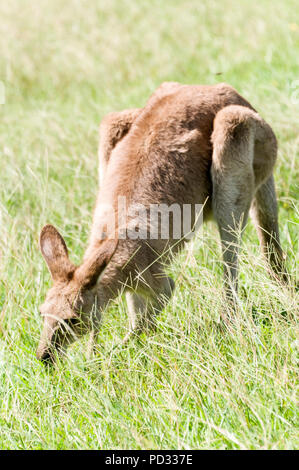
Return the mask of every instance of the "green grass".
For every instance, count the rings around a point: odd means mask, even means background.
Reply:
[[[126,350],[111,354],[111,349],[124,336],[127,323],[125,300],[120,298],[107,312],[99,339],[100,353],[95,360],[85,358],[86,339],[70,348],[67,360],[50,373],[34,358],[41,327],[38,309],[50,284],[50,278],[38,248],[38,232],[47,221],[56,225],[66,238],[74,262],[79,263],[85,248],[97,191],[97,129],[101,118],[109,111],[143,105],[156,86],[166,80],[205,84],[225,81],[236,87],[274,127],[279,140],[279,158],[275,173],[279,200],[281,237],[288,259],[288,268],[295,281],[298,258],[298,190],[299,104],[292,102],[292,81],[299,79],[299,14],[296,0],[259,2],[174,0],[144,2],[140,0],[80,1],[36,0],[29,2],[11,0],[0,5],[0,79],[6,88],[6,103],[0,106],[0,251],[0,448],[23,449],[131,448],[136,449],[203,448],[226,449],[278,449],[295,448],[299,446],[296,391],[298,380],[296,313],[297,294],[278,285],[267,276],[255,233],[250,222],[245,234],[240,265],[240,308],[232,334],[219,334],[210,324],[219,317],[222,306],[221,256],[216,226],[208,226],[171,267],[171,273],[178,283],[173,300],[160,317],[158,334],[130,344]]]

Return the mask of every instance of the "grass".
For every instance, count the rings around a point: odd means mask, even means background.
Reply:
[[[214,83],[225,81],[236,87],[275,128],[281,148],[275,174],[279,201],[282,244],[288,256],[288,268],[295,281],[298,263],[298,105],[292,97],[292,82],[298,79],[299,16],[296,0],[277,1],[241,2],[234,0],[200,2],[196,0],[150,1],[112,0],[108,2],[43,0],[27,2],[12,0],[0,5],[0,79],[5,87],[6,103],[0,106],[0,223],[0,449],[108,449],[194,449],[274,449],[299,448],[296,390],[298,382],[296,306],[298,299],[294,290],[282,288],[267,276],[252,223],[246,229],[240,265],[240,308],[232,334],[220,334],[211,327],[211,321],[218,319],[222,306],[221,256],[216,226],[207,226],[170,268],[178,287],[172,301],[160,317],[158,334],[131,343],[126,350],[111,355],[111,349],[124,335],[127,324],[125,300],[118,299],[107,312],[100,337],[100,354],[95,360],[85,358],[86,340],[80,341],[69,350],[68,359],[50,373],[34,358],[41,327],[38,309],[50,284],[50,278],[38,248],[38,233],[45,222],[54,223],[65,236],[74,262],[79,263],[85,247],[97,190],[97,129],[101,118],[109,111],[143,105],[150,94],[162,81],[173,80],[185,83]]]

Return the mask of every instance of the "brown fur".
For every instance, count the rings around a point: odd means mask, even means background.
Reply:
[[[70,263],[62,237],[50,225],[44,228],[41,235],[41,247],[55,283],[42,309],[45,318],[44,331],[38,351],[38,358],[51,360],[53,348],[62,349],[63,341],[56,336],[66,337],[65,345],[70,343],[70,335],[61,333],[62,323],[69,318],[80,319],[83,326],[75,331],[79,336],[89,329],[98,330],[103,308],[124,289],[126,293],[129,312],[130,332],[139,332],[146,327],[154,327],[154,318],[170,298],[175,284],[165,273],[165,265],[185,242],[172,239],[140,240],[114,238],[117,231],[107,234],[110,214],[102,210],[102,203],[111,204],[116,211],[118,196],[125,196],[130,204],[140,203],[148,208],[150,204],[204,204],[204,220],[214,218],[218,225],[222,241],[227,295],[229,299],[235,299],[237,288],[238,231],[244,228],[251,204],[263,249],[276,273],[283,272],[282,252],[279,241],[276,199],[272,174],[277,152],[276,138],[271,128],[233,88],[225,84],[210,86],[190,86],[164,82],[154,93],[144,108],[112,113],[103,120],[100,129],[100,186],[89,243],[82,265],[76,268]],[[56,319],[49,327],[48,315]]]

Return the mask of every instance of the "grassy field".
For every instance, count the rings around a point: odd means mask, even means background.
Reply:
[[[73,262],[79,263],[86,245],[97,188],[97,153],[98,123],[107,112],[142,105],[157,86],[164,80],[209,84],[225,81],[237,88],[272,125],[279,139],[279,158],[275,173],[279,200],[281,237],[288,259],[288,267],[295,283],[298,258],[298,217],[299,95],[294,88],[294,81],[299,79],[299,14],[297,1],[261,0],[256,2],[179,0],[151,1],[114,0],[104,1],[12,0],[0,4],[0,80],[5,91],[5,104],[0,104],[0,251],[0,448],[17,449],[162,449],[261,449],[299,448],[296,390],[298,383],[296,308],[298,301],[294,289],[287,290],[268,278],[258,245],[257,236],[250,221],[245,234],[240,265],[240,310],[232,333],[221,334],[211,327],[212,320],[217,320],[222,307],[221,255],[217,231],[213,224],[207,226],[170,269],[178,287],[172,301],[160,317],[158,333],[129,344],[128,349],[112,354],[111,349],[123,338],[127,325],[125,299],[118,299],[107,312],[99,339],[100,353],[96,359],[86,359],[86,339],[70,348],[67,360],[50,372],[34,358],[41,327],[38,309],[50,284],[50,277],[38,249],[39,230],[47,222],[55,224],[67,240]]]

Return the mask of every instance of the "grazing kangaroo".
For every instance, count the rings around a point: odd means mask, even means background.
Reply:
[[[105,117],[100,127],[99,166],[100,186],[89,243],[82,264],[76,268],[69,259],[67,248],[63,238],[53,226],[47,224],[40,233],[40,246],[54,283],[41,308],[44,324],[37,355],[40,360],[54,361],[54,351],[62,351],[77,338],[90,331],[97,334],[103,311],[109,302],[125,290],[129,315],[129,332],[126,339],[133,333],[138,334],[146,328],[154,327],[154,319],[170,298],[174,289],[174,281],[165,274],[165,266],[186,241],[186,237],[176,238],[171,234],[167,237],[162,236],[160,224],[156,237],[138,237],[137,224],[148,235],[151,228],[148,211],[152,204],[181,207],[189,204],[192,208],[203,203],[203,221],[213,217],[218,224],[223,250],[225,289],[229,300],[233,304],[237,289],[237,266],[239,235],[246,223],[250,207],[262,247],[275,275],[286,278],[283,262],[283,255],[279,240],[277,209],[273,172],[277,154],[277,142],[272,129],[237,91],[225,83],[212,86],[189,86],[171,82],[162,84],[151,97],[144,108],[112,113]],[[113,225],[113,221],[120,212],[118,201],[121,196],[131,208],[141,205],[147,211],[143,217],[127,214]],[[195,225],[197,213],[192,209],[191,222]],[[175,225],[172,219],[171,228]]]

